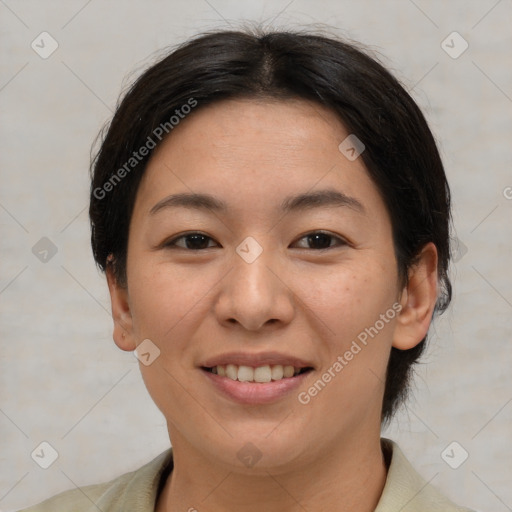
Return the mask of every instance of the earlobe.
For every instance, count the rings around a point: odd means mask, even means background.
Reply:
[[[408,283],[404,289],[400,301],[402,308],[397,319],[392,346],[401,350],[406,350],[414,347],[424,339],[428,331],[437,299],[438,279],[438,262],[437,247],[430,241],[423,248],[416,262],[410,270]]]
[[[117,346],[123,350],[128,351],[135,351],[136,345],[133,333],[132,317],[128,298],[128,289],[119,285],[115,277],[110,259],[107,264],[106,275],[111,301],[112,316],[114,324],[113,331],[113,339]]]

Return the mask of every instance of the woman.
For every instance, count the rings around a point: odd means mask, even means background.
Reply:
[[[419,108],[394,77],[375,60],[351,44],[329,37],[296,32],[227,31],[203,34],[179,47],[145,72],[131,87],[116,111],[92,167],[90,214],[94,258],[106,275],[111,296],[115,343],[123,350],[136,351],[147,390],[166,418],[172,448],[136,471],[106,483],[65,492],[28,511],[296,511],[462,511],[417,474],[394,442],[380,438],[380,430],[406,397],[411,368],[423,352],[433,313],[445,311],[451,299],[451,286],[447,274],[449,259],[450,192],[435,141]]]

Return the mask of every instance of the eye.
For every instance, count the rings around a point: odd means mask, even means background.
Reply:
[[[323,250],[332,248],[338,246],[342,246],[347,245],[347,242],[341,238],[335,235],[326,232],[320,231],[315,231],[317,232],[312,232],[300,238],[299,241],[305,239],[307,244],[312,244],[317,247],[302,247],[300,248]],[[331,240],[336,240],[339,242],[333,246],[330,244]]]
[[[211,237],[199,232],[191,232],[178,236],[162,245],[166,248],[178,248],[193,251],[198,251],[214,247],[208,243],[214,241]],[[307,234],[301,237],[298,242],[305,240],[307,245],[313,245],[313,247],[298,247],[300,248],[318,250],[324,250],[339,246],[347,245],[347,242],[338,236],[322,231],[315,231]],[[334,241],[334,246],[330,243]]]
[[[181,235],[167,242],[165,242],[164,247],[169,248],[177,247],[178,248],[191,250],[196,251],[206,249],[213,246],[208,246],[208,241],[214,241],[211,237],[199,232],[192,232],[185,234]],[[178,244],[177,242],[181,240],[185,240],[184,244]]]

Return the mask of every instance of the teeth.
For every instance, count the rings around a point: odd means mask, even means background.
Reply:
[[[257,382],[262,383],[269,382],[272,380],[271,375],[271,369],[269,365],[255,368],[253,372],[254,376],[254,381]]]
[[[279,380],[283,378],[284,374],[284,369],[282,365],[277,365],[272,367],[271,372],[271,376],[272,380]]]
[[[288,378],[293,376],[294,374],[294,367],[292,366],[284,366],[284,378]]]
[[[254,368],[249,366],[229,364],[225,366],[221,366],[221,365],[211,368],[212,373],[227,377],[233,380],[237,380],[243,382],[250,382],[265,383],[280,380],[284,378],[289,378],[299,374],[302,369],[289,365],[284,366],[282,365],[266,365]]]
[[[238,369],[235,365],[231,364],[228,364],[226,367],[226,377],[227,377],[233,380],[237,380],[238,378]]]
[[[254,381],[254,371],[252,367],[244,366],[239,366],[238,371],[238,380],[242,382],[247,382]]]

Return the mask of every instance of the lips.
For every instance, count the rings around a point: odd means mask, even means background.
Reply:
[[[203,373],[218,391],[232,400],[242,404],[251,405],[271,403],[282,398],[300,385],[314,367],[313,363],[293,356],[272,352],[255,354],[239,353],[224,354],[207,359],[199,366]]]

